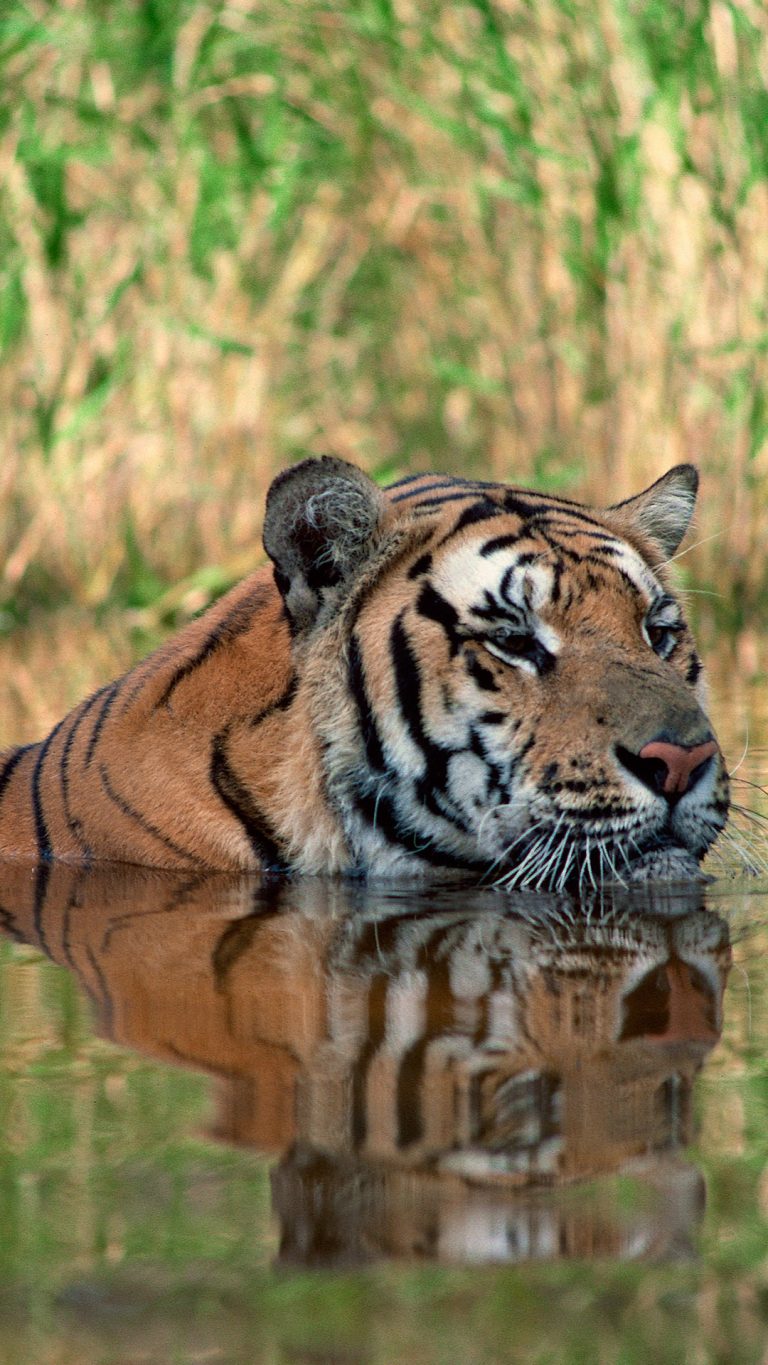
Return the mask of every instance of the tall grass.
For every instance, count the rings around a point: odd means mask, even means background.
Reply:
[[[694,458],[705,475],[696,575],[726,594],[737,625],[764,594],[768,424],[768,10],[757,0],[282,0],[6,0],[0,22],[0,427],[0,608],[10,625],[37,602],[189,611],[257,560],[263,495],[274,470],[293,458],[328,451],[359,462],[381,478],[416,467],[471,471],[614,500],[681,460]]]

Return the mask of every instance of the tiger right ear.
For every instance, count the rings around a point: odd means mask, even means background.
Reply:
[[[329,456],[303,461],[278,475],[268,491],[263,536],[264,546],[275,566],[275,578],[296,631],[307,629],[315,620],[324,601],[338,593],[372,553],[378,541],[386,505],[383,494],[361,469]]]
[[[674,467],[641,493],[605,509],[621,534],[636,532],[657,546],[666,560],[675,553],[689,526],[694,510],[699,480],[696,468],[688,463]]]

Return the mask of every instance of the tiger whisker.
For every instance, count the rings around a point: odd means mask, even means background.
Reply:
[[[751,810],[736,803],[731,803],[731,812],[748,819],[759,826],[762,824],[768,824],[768,816],[758,811]]]
[[[760,792],[764,795],[768,795],[768,787],[762,785],[754,781],[744,777],[735,778],[733,774],[736,770],[729,774],[732,781],[738,784],[742,784]]]
[[[727,829],[722,832],[721,836],[723,843],[728,845],[744,864],[748,872],[753,875],[760,873],[768,873],[768,858],[764,856],[761,850],[756,850],[750,846],[750,840],[746,838],[743,831],[737,832]]]
[[[391,784],[386,778],[379,783],[376,794],[374,805],[372,822],[374,830],[377,828],[377,822],[379,805],[388,788]]]
[[[527,844],[530,834],[538,829],[546,826],[547,822],[542,818],[540,818],[525,830],[525,835],[516,835],[486,870],[481,881],[485,881],[499,864],[514,856],[515,846],[524,842]],[[493,885],[503,885],[508,883],[510,877],[518,870],[521,865],[516,869],[512,869],[511,872],[497,879]],[[532,852],[529,848],[528,853]]]
[[[561,816],[552,831],[546,846],[546,858],[542,865],[540,874],[542,881],[549,878],[551,873],[562,857],[563,851],[563,841],[557,842],[560,831],[564,822]]]
[[[707,537],[703,538],[688,545],[685,548],[658,565],[659,568],[663,568],[675,562],[686,555],[692,550],[713,540],[721,536],[723,532],[719,531]]]
[[[535,840],[522,862],[508,876],[504,882],[509,886],[516,886],[525,887],[530,889],[538,887],[541,883],[534,877],[540,866],[542,854],[547,842],[540,837]]]
[[[733,778],[734,775],[741,766],[747,755],[749,748],[749,724],[747,719],[745,726],[746,733],[743,751],[737,764],[728,773],[729,778]]]
[[[608,867],[617,881],[623,886],[627,885],[609,853],[607,844],[603,842],[600,846],[601,865]]]
[[[516,884],[522,879],[527,882],[529,869],[536,864],[540,850],[541,840],[536,838],[531,846],[522,861],[517,867],[510,872],[506,878],[502,879],[505,884],[510,885]]]

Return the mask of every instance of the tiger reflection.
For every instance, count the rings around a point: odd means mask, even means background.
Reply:
[[[101,1031],[121,1045],[212,1073],[216,1097],[215,1137],[280,1156],[272,1183],[284,1259],[315,1263],[401,1254],[460,1260],[512,1260],[530,1256],[653,1255],[688,1249],[702,1206],[704,1184],[679,1152],[692,1136],[692,1086],[704,1058],[720,1035],[723,990],[730,962],[727,926],[701,905],[701,891],[626,894],[583,915],[564,897],[499,898],[498,892],[434,891],[415,898],[327,883],[270,884],[224,877],[184,879],[147,870],[100,867],[89,872],[58,866],[35,873],[21,867],[3,868],[0,898],[5,929],[73,969],[96,1006]],[[634,1174],[656,1197],[624,1210],[609,1182],[588,1202],[574,1194],[575,1183],[619,1172]]]

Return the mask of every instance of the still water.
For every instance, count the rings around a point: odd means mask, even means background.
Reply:
[[[768,1355],[768,878],[742,874],[744,854],[761,863],[760,827],[745,817],[740,851],[729,844],[709,885],[605,891],[582,900],[457,887],[438,891],[163,875],[132,868],[0,868],[0,1365],[123,1365],[214,1362],[224,1365],[489,1365],[510,1361],[765,1361]],[[738,800],[758,808],[765,726],[757,707]]]

